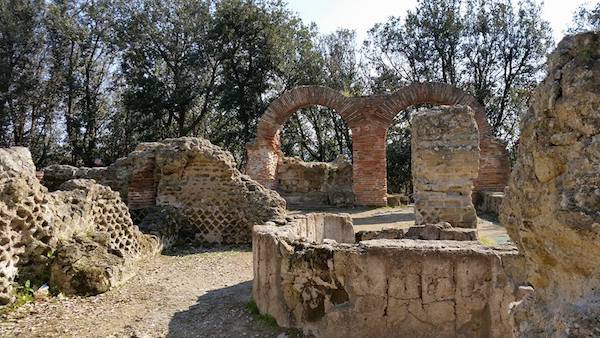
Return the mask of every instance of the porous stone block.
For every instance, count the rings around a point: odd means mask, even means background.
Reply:
[[[444,106],[416,113],[412,118],[412,172],[414,192],[416,224],[433,224],[441,222],[448,222],[454,227],[475,228],[477,224],[477,217],[472,201],[473,180],[477,178],[479,166],[479,135],[473,111],[469,107],[463,106]]]
[[[62,184],[57,191],[51,193],[38,181],[31,156],[25,148],[0,149],[0,302],[5,303],[12,301],[12,283],[17,273],[22,280],[40,278],[48,275],[55,258],[54,254],[75,236],[103,237],[104,241],[95,243],[100,249],[118,256],[129,264],[145,256],[158,252],[158,239],[141,234],[131,220],[127,207],[121,200],[118,194],[108,187],[97,184],[92,180],[77,179],[68,181]],[[106,263],[111,269],[127,271],[127,266],[110,259]],[[58,280],[56,285],[59,290],[70,288]],[[68,264],[63,264],[63,272],[71,268]],[[87,274],[87,278],[93,279],[97,276]]]
[[[534,293],[512,307],[516,335],[523,337],[583,337],[598,336],[600,328],[600,266],[598,260],[600,250],[600,32],[589,32],[565,37],[548,59],[547,76],[534,92],[529,109],[522,118],[518,158],[501,209],[501,221],[506,227],[511,238],[527,258],[530,280]]]

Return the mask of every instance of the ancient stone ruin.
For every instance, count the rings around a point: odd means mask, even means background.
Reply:
[[[144,230],[159,236],[165,246],[181,241],[201,243],[219,243],[228,244],[251,242],[251,230],[253,225],[273,220],[283,222],[285,215],[285,202],[276,192],[266,189],[238,171],[234,159],[230,153],[202,138],[180,138],[151,143],[142,143],[130,154],[107,168],[100,169],[80,168],[65,166],[52,166],[44,169],[44,183],[55,186],[68,179],[83,177],[92,172],[93,178],[123,192],[127,198],[127,203],[135,219]]]
[[[300,205],[304,207],[308,205],[325,205],[346,206],[353,205],[354,201],[354,194],[352,190],[352,165],[348,159],[344,156],[340,156],[334,161],[329,163],[319,162],[304,162],[298,158],[286,157],[282,157],[282,162],[277,169],[277,190],[289,205]]]
[[[12,284],[18,273],[21,278],[35,280],[49,278],[51,283],[64,293],[93,294],[104,292],[124,281],[133,273],[132,262],[159,251],[158,239],[143,235],[132,222],[127,208],[118,195],[109,188],[88,180],[71,180],[63,184],[60,191],[50,193],[37,180],[34,166],[29,151],[24,148],[0,149],[0,303],[7,303],[13,300]]]
[[[473,181],[477,178],[479,166],[479,135],[473,112],[468,106],[455,106],[438,108],[416,113],[411,119],[412,127],[412,170],[414,193],[416,224],[434,224],[442,221],[449,222],[453,227],[475,228],[477,224],[477,217],[472,200]]]
[[[313,214],[293,220],[284,226],[266,225],[255,227],[253,240],[254,268],[253,298],[261,312],[273,316],[280,326],[302,328],[304,332],[323,337],[457,337],[508,337],[512,331],[508,309],[509,304],[518,299],[517,286],[526,282],[523,258],[513,246],[488,248],[471,241],[466,242],[442,240],[427,241],[408,239],[395,240],[379,239],[354,243],[349,216]]]
[[[535,91],[529,112],[522,120],[519,154],[502,209],[502,221],[521,252],[527,257],[529,281],[536,291],[513,308],[516,335],[523,337],[598,337],[600,331],[600,206],[600,32],[566,37],[549,57],[547,77]]]
[[[407,86],[388,96],[347,97],[332,89],[318,86],[305,86],[295,88],[285,93],[272,102],[260,120],[255,141],[247,147],[248,153],[248,162],[245,171],[253,178],[270,189],[277,189],[279,168],[283,161],[283,155],[280,149],[279,131],[292,114],[303,107],[318,105],[334,109],[344,120],[352,132],[353,144],[352,189],[355,196],[355,204],[362,205],[385,206],[387,195],[386,152],[386,140],[387,130],[392,124],[396,115],[410,107],[421,104],[448,105],[465,105],[472,108],[479,131],[480,152],[479,171],[474,184],[474,191],[502,191],[507,183],[510,170],[510,163],[504,144],[492,136],[485,115],[485,109],[470,95],[450,85],[438,83],[420,83]]]

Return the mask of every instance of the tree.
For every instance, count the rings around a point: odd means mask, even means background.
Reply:
[[[593,30],[600,31],[600,3],[596,3],[595,7],[580,6],[576,12],[573,17],[572,24],[568,31],[571,34],[587,31]]]
[[[291,119],[284,127],[282,138],[282,149],[288,156],[297,156],[307,161],[333,161],[337,155],[344,154],[351,158],[352,152],[352,141],[349,129],[339,114],[330,108],[317,106],[302,109],[293,115]],[[317,60],[309,60],[319,65],[302,67],[302,69],[311,70],[316,72],[309,77],[314,79],[312,84],[321,84],[338,90],[349,96],[360,95],[363,91],[363,85],[357,59],[356,36],[354,31],[342,29],[328,35],[320,36],[316,39],[315,48],[319,56]]]
[[[50,72],[60,91],[58,100],[59,108],[64,114],[67,143],[71,163],[91,165],[96,157],[100,157],[99,146],[99,139],[107,121],[111,95],[109,88],[116,57],[115,47],[113,43],[112,28],[113,7],[110,0],[89,0],[85,1],[55,0],[49,5],[47,22],[49,47],[51,53]]]
[[[0,146],[4,147],[15,146],[25,146],[29,147],[36,162],[42,163],[48,159],[50,148],[56,145],[58,140],[53,137],[55,124],[54,107],[56,106],[52,82],[48,78],[48,70],[46,66],[47,55],[45,27],[45,3],[41,0],[8,0],[0,3]]]
[[[521,1],[516,4],[509,0],[420,0],[415,10],[409,12],[404,20],[397,17],[377,25],[370,30],[369,37],[364,46],[365,64],[374,75],[371,80],[370,91],[374,93],[391,92],[403,85],[414,82],[441,82],[451,84],[472,94],[486,109],[486,114],[492,133],[506,141],[511,149],[518,137],[518,118],[527,108],[527,100],[541,73],[545,56],[552,44],[551,31],[548,23],[541,19],[541,6],[530,0]],[[399,123],[404,123],[410,114],[400,115]],[[408,151],[406,147],[389,147]],[[387,153],[391,157],[406,157]]]

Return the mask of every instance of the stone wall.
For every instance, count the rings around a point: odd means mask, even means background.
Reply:
[[[477,193],[477,197],[475,199],[475,203],[478,212],[498,217],[500,213],[500,207],[505,196],[503,192],[483,191]]]
[[[126,198],[128,206],[141,227],[161,237],[165,246],[181,240],[203,243],[249,243],[251,239],[251,229],[254,224],[259,224],[271,220],[282,220],[285,216],[285,201],[275,192],[267,189],[239,172],[231,154],[201,138],[181,138],[141,144],[130,154],[109,167],[100,169],[78,168],[67,166],[51,166],[44,169],[44,181],[51,186],[56,186],[68,179],[84,177],[93,178],[118,190]],[[334,186],[343,181],[341,175],[330,175],[326,183]],[[333,198],[338,196],[335,188],[328,188]]]
[[[334,205],[338,206],[351,205],[354,203],[354,195],[352,191],[352,165],[346,156],[340,156],[335,161],[327,163],[323,162],[304,162],[298,158],[284,157],[277,170],[277,190],[283,198],[287,201],[288,205]]]
[[[475,228],[477,224],[477,218],[472,201],[473,180],[477,178],[479,166],[479,135],[473,112],[469,107],[463,106],[441,107],[416,113],[411,120],[412,130],[412,170],[414,193],[416,224],[429,224],[443,222],[447,222],[456,227]]]
[[[508,314],[508,305],[516,299],[516,286],[525,283],[523,260],[514,247],[486,248],[472,241],[426,241],[405,239],[399,240],[370,240],[351,245],[340,230],[328,233],[327,228],[341,229],[334,224],[346,223],[336,219],[345,217],[332,215],[329,220],[317,222],[306,219],[294,220],[284,226],[265,225],[254,227],[253,238],[254,272],[253,297],[261,313],[273,316],[281,327],[301,328],[305,333],[323,337],[455,337],[507,337],[511,335],[510,318]],[[313,233],[326,233],[315,237]]]
[[[17,274],[22,279],[40,280],[50,276],[50,280],[57,288],[65,293],[93,294],[105,291],[124,281],[131,274],[133,262],[142,257],[158,251],[158,239],[141,234],[132,222],[127,208],[118,195],[108,187],[99,185],[90,180],[71,180],[63,184],[58,191],[50,193],[36,178],[34,165],[28,150],[24,148],[0,149],[0,303],[8,303],[13,299],[12,284]],[[90,260],[82,260],[85,255]]]
[[[502,206],[501,221],[507,228],[511,238],[527,258],[530,281],[535,290],[533,294],[514,307],[516,335],[523,337],[598,337],[600,329],[600,230],[600,32],[590,32],[564,38],[548,59],[547,76],[534,92],[529,110],[522,120],[518,159]]]

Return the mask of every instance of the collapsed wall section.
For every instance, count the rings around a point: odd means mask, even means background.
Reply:
[[[473,180],[477,178],[479,167],[479,135],[473,111],[468,106],[441,106],[441,107],[415,113],[412,119],[411,152],[416,224],[433,224],[441,222],[449,222],[453,227],[475,228],[477,224],[477,218],[472,199]]]
[[[352,163],[344,156],[339,156],[334,162],[306,162],[294,157],[284,157],[277,169],[276,185],[276,189],[289,205],[330,205],[341,206],[352,205],[354,202],[354,195],[352,189]]]
[[[127,202],[136,223],[146,231],[158,235],[167,246],[179,241],[189,241],[201,243],[219,243],[230,244],[251,242],[251,226],[273,220],[280,221],[285,218],[285,201],[276,193],[264,187],[239,172],[234,159],[230,153],[204,139],[198,138],[166,139],[161,142],[142,143],[126,157],[106,168],[77,168],[59,165],[51,166],[44,169],[44,180],[47,185],[55,187],[68,179],[77,178],[93,178],[118,190]],[[337,183],[337,176],[332,175]]]
[[[67,293],[96,293],[105,291],[124,280],[118,276],[110,276],[112,272],[145,255],[156,252],[158,243],[155,239],[142,235],[132,222],[127,208],[117,193],[90,180],[72,180],[63,184],[58,191],[50,193],[37,180],[29,151],[24,148],[0,149],[0,244],[2,251],[0,266],[0,299],[4,304],[13,300],[12,283],[17,272],[23,279],[39,279],[50,274],[50,278],[55,281],[58,288]],[[61,263],[66,256],[86,254],[87,246],[81,241],[78,245],[71,242],[78,237],[85,238],[87,242],[94,242],[106,259],[97,259],[92,265],[82,266],[80,271],[69,264]],[[71,286],[73,281],[90,281],[87,289],[83,290]],[[56,264],[61,264],[62,268],[56,270],[52,267]],[[93,276],[88,272],[93,270],[99,272]],[[100,285],[102,290],[93,288]],[[65,250],[66,246],[71,246],[70,250]]]

